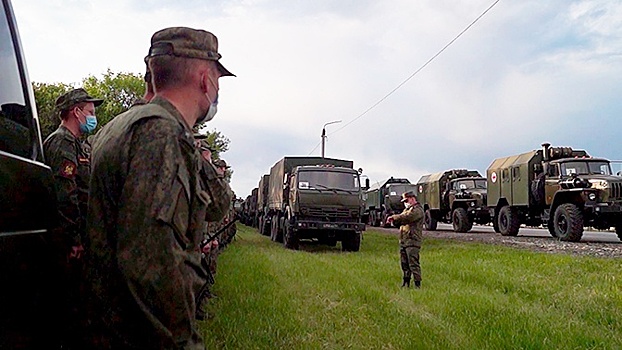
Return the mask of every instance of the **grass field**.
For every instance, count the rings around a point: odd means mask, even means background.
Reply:
[[[340,249],[323,246],[303,246],[301,251],[290,251],[258,234],[257,230],[239,225],[237,240],[220,256],[214,291],[218,296],[209,306],[210,319],[201,324],[208,348],[248,349],[622,349],[622,261],[531,252],[498,246],[427,239],[421,252],[423,279],[422,290],[400,288],[401,278],[396,237],[371,230],[366,232],[359,253],[342,253]]]

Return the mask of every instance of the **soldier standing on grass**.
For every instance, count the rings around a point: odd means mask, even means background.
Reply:
[[[421,271],[419,259],[419,252],[421,248],[424,212],[421,206],[417,201],[416,195],[411,191],[402,194],[402,201],[405,206],[405,210],[401,213],[390,216],[387,220],[388,224],[400,225],[400,237],[399,241],[400,247],[400,260],[403,273],[403,282],[402,287],[410,287],[411,275],[414,276],[414,282],[415,288],[420,288],[421,284]]]
[[[97,125],[97,120],[95,116],[95,108],[101,104],[103,100],[90,97],[85,90],[80,88],[72,90],[59,97],[56,101],[56,109],[59,113],[61,121],[59,128],[47,137],[43,145],[47,161],[53,171],[61,228],[64,240],[63,245],[66,250],[63,254],[65,268],[64,281],[59,281],[64,286],[65,292],[63,303],[63,314],[59,316],[59,320],[65,327],[65,333],[61,335],[64,348],[80,348],[76,334],[80,333],[79,321],[80,305],[80,286],[82,278],[82,260],[84,239],[86,227],[87,206],[89,190],[90,170],[90,148],[81,141],[81,137],[87,134],[92,133]]]
[[[196,320],[196,296],[207,277],[201,263],[200,244],[203,238],[204,222],[212,204],[219,201],[203,188],[200,177],[201,158],[195,144],[192,127],[214,117],[220,77],[233,75],[221,65],[216,36],[206,31],[180,27],[160,30],[153,35],[147,60],[156,94],[149,104],[135,106],[112,120],[100,131],[93,147],[91,187],[88,210],[86,278],[88,320],[85,335],[89,349],[204,349]]]

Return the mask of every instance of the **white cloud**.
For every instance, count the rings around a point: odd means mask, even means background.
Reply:
[[[319,141],[322,124],[341,118],[344,123],[328,126],[327,156],[351,159],[375,182],[395,175],[415,181],[423,174],[457,167],[484,170],[494,158],[537,148],[544,141],[586,148],[596,155],[622,159],[622,155],[606,140],[622,127],[618,117],[620,111],[622,26],[619,21],[622,6],[619,2],[566,0],[501,2],[431,64],[365,116],[335,134],[330,134],[357,116],[409,76],[491,4],[492,0],[481,0],[458,3],[454,1],[329,1],[299,2],[268,0],[205,1],[78,1],[60,0],[48,1],[22,0],[14,2],[32,80],[75,82],[88,75],[101,73],[108,69],[141,73],[151,34],[163,27],[181,25],[210,30],[218,36],[224,64],[239,77],[221,79],[219,114],[211,124],[231,139],[231,150],[223,155],[234,168],[233,187],[244,198],[276,161],[286,155],[307,155]],[[586,133],[584,124],[593,126]]]

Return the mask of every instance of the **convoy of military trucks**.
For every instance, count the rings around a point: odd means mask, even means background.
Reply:
[[[474,225],[492,225],[496,233],[507,236],[517,236],[521,226],[546,227],[552,236],[564,241],[580,241],[586,226],[602,230],[615,228],[618,237],[622,240],[622,177],[612,173],[609,159],[591,157],[585,150],[575,150],[569,147],[552,147],[546,142],[541,148],[517,155],[495,159],[488,168],[484,178],[477,170],[455,169],[424,175],[414,185],[406,178],[392,178],[372,185],[361,186],[359,173],[353,170],[352,161],[315,157],[285,157],[272,167],[270,174],[262,176],[259,185],[245,201],[247,221],[274,241],[283,242],[287,248],[297,249],[300,239],[312,239],[333,246],[340,240],[344,251],[359,251],[362,230],[367,226],[387,226],[387,217],[403,210],[400,194],[414,190],[425,212],[424,223],[426,230],[436,230],[439,222],[452,225],[455,232],[469,232]]]

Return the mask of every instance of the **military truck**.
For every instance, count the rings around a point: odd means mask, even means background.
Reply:
[[[494,230],[506,236],[517,236],[521,224],[532,226],[546,225],[552,236],[564,241],[580,241],[585,227],[589,226],[599,229],[616,228],[617,235],[622,239],[622,177],[613,175],[607,159],[591,157],[585,150],[575,150],[570,147],[552,147],[545,142],[540,149],[494,160],[487,170],[488,196],[488,204],[493,217]]]
[[[267,215],[271,216],[271,240],[284,243],[287,248],[298,249],[300,239],[314,239],[334,247],[340,240],[343,251],[358,251],[365,226],[361,221],[363,205],[359,172],[353,169],[353,161],[318,157],[285,157],[277,162],[271,169],[269,178],[268,201],[268,211]]]
[[[428,230],[436,230],[438,222],[453,224],[454,232],[467,232],[471,230],[474,223],[481,224],[486,224],[490,222],[491,218],[486,202],[486,181],[477,170],[455,169],[422,176],[416,185],[418,200],[421,204],[425,212],[424,226]]]
[[[66,257],[61,234],[58,230],[58,215],[51,169],[44,164],[42,140],[34,97],[10,0],[1,0],[0,5],[0,248],[0,349],[31,349],[60,348],[58,336],[62,325],[61,302],[65,297],[62,274]]]
[[[389,227],[386,222],[388,216],[401,212],[404,208],[401,198],[402,193],[409,191],[415,191],[416,186],[410,183],[409,179],[403,178],[396,178],[392,177],[384,181],[373,185],[365,192],[365,205],[364,220],[368,225],[377,227],[382,224],[385,227]]]
[[[254,188],[251,192],[246,198],[242,204],[242,214],[240,218],[241,223],[248,226],[254,226],[255,215],[257,203],[257,197],[258,189]]]
[[[269,235],[270,232],[271,218],[270,216],[265,214],[268,212],[267,208],[268,198],[269,178],[269,174],[264,174],[261,178],[258,185],[257,204],[257,221],[258,225],[259,233],[263,235]]]

